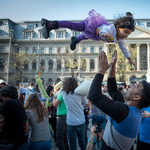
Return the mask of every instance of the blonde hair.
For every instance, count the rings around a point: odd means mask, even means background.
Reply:
[[[25,110],[31,110],[32,109],[34,111],[35,115],[38,120],[38,122],[40,122],[44,121],[44,116],[48,117],[48,111],[47,110],[41,102],[38,96],[36,95],[38,94],[30,94],[25,104]]]

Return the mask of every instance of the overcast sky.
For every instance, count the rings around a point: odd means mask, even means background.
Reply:
[[[128,11],[134,14],[134,18],[137,19],[143,19],[147,18],[150,19],[150,0],[0,0],[0,18],[8,18],[15,22],[26,21],[40,21],[42,17],[43,18],[46,18],[50,20],[82,20],[88,17],[88,12],[93,9],[94,9],[99,13],[106,17],[106,19],[114,19],[114,15],[122,15],[126,13]]]

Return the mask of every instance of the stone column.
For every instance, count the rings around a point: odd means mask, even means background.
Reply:
[[[89,72],[90,70],[90,59],[88,57],[86,60],[87,65],[86,70],[86,72]]]
[[[137,44],[137,70],[140,70],[140,45],[142,44]]]
[[[95,70],[97,74],[98,71],[98,57],[96,57],[95,60]]]
[[[147,44],[147,70],[149,70],[150,68],[150,44]]]

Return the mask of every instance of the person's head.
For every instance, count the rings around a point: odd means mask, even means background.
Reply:
[[[49,85],[46,90],[47,93],[50,97],[53,96],[54,91],[54,87],[51,85]]]
[[[120,85],[118,89],[122,92],[120,93],[123,93],[123,87],[121,86]]]
[[[103,129],[101,124],[99,123],[94,123],[91,129],[92,133],[93,131],[96,137],[96,141],[97,140],[97,136],[99,136],[99,140],[98,138],[99,141],[97,142],[101,142],[102,138]]]
[[[103,93],[108,93],[107,84],[105,84],[103,89]]]
[[[126,38],[135,30],[135,25],[133,17],[132,19],[132,14],[129,12],[127,12],[126,15],[126,17],[122,17],[114,21],[114,24],[116,28],[117,34],[116,33],[117,37],[117,38],[121,39],[125,39]]]
[[[38,90],[39,89],[38,84],[35,84],[35,89]]]
[[[123,93],[123,95],[125,102],[132,102],[132,104],[138,108],[145,108],[150,106],[150,84],[144,80],[143,81],[136,85],[132,85],[130,89],[127,91]]]
[[[13,86],[6,86],[1,89],[0,90],[0,98],[1,96],[3,101],[10,99],[17,99],[18,98],[18,94],[17,89]]]
[[[7,83],[3,82],[0,84],[1,88],[2,88],[6,86],[6,84]]]
[[[78,84],[76,79],[72,77],[68,77],[70,78],[65,78],[65,82],[64,80],[63,85],[62,91],[65,91],[67,95],[71,92],[71,94],[73,94],[75,89],[78,87]]]
[[[32,81],[30,84],[31,87],[34,87],[34,83]]]
[[[20,93],[19,98],[18,98],[21,102],[24,106],[25,97],[25,93]]]
[[[44,116],[48,117],[48,112],[44,106],[41,102],[37,94],[30,94],[25,104],[25,110],[27,111],[32,109],[33,110],[38,121],[39,122],[43,121],[44,120]]]

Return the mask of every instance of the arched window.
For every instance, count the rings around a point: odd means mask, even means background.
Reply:
[[[0,59],[0,70],[4,70],[4,60],[2,59]]]
[[[24,64],[24,70],[28,70],[28,61],[25,61]]]
[[[53,60],[49,60],[49,70],[53,70]]]
[[[57,70],[61,70],[61,60],[59,58],[57,61]]]
[[[45,69],[45,61],[43,60],[41,60],[41,70],[44,71]]]
[[[53,81],[53,79],[51,78],[49,78],[48,81],[49,84],[51,85]]]
[[[33,60],[32,63],[32,70],[36,70],[37,66],[37,64],[36,60]]]
[[[36,83],[36,79],[34,77],[32,80],[33,83]]]
[[[86,69],[86,61],[87,60],[83,59],[81,61],[81,67],[84,72]]]
[[[60,82],[62,80],[59,78],[57,78],[56,83]]]
[[[24,82],[28,82],[28,78],[24,78]]]
[[[69,71],[69,67],[67,66],[68,64],[67,60],[65,60],[65,70],[68,71]]]
[[[94,59],[91,59],[90,62],[90,69],[94,70],[95,68],[95,63]]]
[[[75,65],[74,69],[78,69],[78,65],[77,62],[78,64],[77,59],[72,60],[74,61],[73,64]]]

